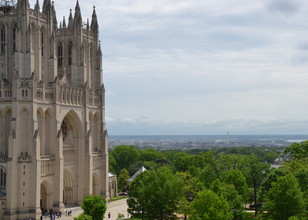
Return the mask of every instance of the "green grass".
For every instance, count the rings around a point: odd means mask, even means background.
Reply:
[[[265,214],[264,214],[259,213],[256,218],[254,215],[254,212],[245,212],[243,218],[245,220],[256,220],[265,219],[269,220],[266,216]]]
[[[129,198],[126,196],[118,196],[110,198],[109,202],[110,201],[111,202],[124,199]]]

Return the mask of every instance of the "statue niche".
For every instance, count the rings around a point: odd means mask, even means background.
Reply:
[[[65,147],[72,147],[73,145],[73,128],[69,122],[65,120],[62,123],[61,128],[63,139],[64,148]]]

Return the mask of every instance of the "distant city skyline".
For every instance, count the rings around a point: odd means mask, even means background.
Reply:
[[[304,0],[219,0],[119,0],[115,1],[107,0],[78,0],[83,6],[81,11],[83,20],[90,19],[95,4],[100,28],[100,38],[102,42],[104,77],[106,92],[106,115],[108,132],[112,135],[147,134],[224,134],[228,131],[232,134],[308,134],[308,2]],[[64,14],[67,20],[69,13],[66,8],[72,8],[73,16],[76,1],[65,1],[53,0],[57,9],[58,23],[62,21]],[[30,3],[32,7],[37,0],[31,0]],[[40,0],[40,7],[44,3]]]

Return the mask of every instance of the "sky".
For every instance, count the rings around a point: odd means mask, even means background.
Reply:
[[[176,135],[193,134],[203,135],[214,134],[257,134],[308,134],[308,1],[304,0],[130,0],[79,0],[83,20],[90,19],[95,5],[98,18],[103,56],[104,81],[106,92],[106,120],[109,135],[153,135],[172,134]],[[70,8],[74,10],[76,1],[54,1],[59,22],[64,15],[68,17]],[[30,6],[33,7],[35,0],[30,0]],[[39,0],[41,7],[43,1]]]

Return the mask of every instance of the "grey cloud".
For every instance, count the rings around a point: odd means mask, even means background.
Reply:
[[[261,133],[301,133],[308,130],[306,124],[308,103],[302,100],[307,100],[308,86],[307,71],[308,67],[307,20],[307,4],[305,0],[221,0],[217,1],[183,0],[167,0],[169,8],[162,4],[165,0],[153,0],[143,1],[121,0],[117,1],[79,0],[83,19],[91,18],[92,5],[96,5],[96,10],[99,20],[103,54],[104,79],[107,91],[106,98],[106,117],[128,119],[108,121],[109,134],[181,134],[188,132],[192,134],[221,134],[228,130],[240,133],[256,132]],[[60,22],[63,14],[67,17],[70,8],[74,9],[77,0],[73,1],[55,1],[58,18]],[[292,123],[292,119],[302,119],[304,123]],[[273,121],[280,117],[289,119],[289,121]],[[239,118],[248,120],[226,120],[232,118]],[[167,123],[167,121],[180,121],[180,123]],[[261,120],[271,120],[268,124]],[[30,0],[32,6],[36,0]],[[140,118],[132,121],[128,118]],[[213,119],[213,122],[201,122]]]
[[[300,1],[294,0],[271,0],[268,7],[270,11],[280,12],[286,14],[292,14],[298,11],[300,7],[299,2]]]

